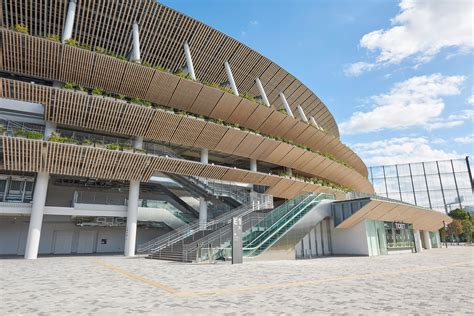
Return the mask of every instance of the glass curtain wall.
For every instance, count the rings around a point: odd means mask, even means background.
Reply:
[[[376,194],[385,197],[399,200],[419,206],[430,208],[440,211],[448,212],[454,209],[474,205],[472,173],[470,167],[471,161],[469,157],[463,159],[459,159],[383,166],[369,167],[369,179],[374,186]]]

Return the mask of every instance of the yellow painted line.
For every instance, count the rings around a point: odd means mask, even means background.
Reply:
[[[110,264],[98,259],[92,259],[93,262],[110,270],[117,273],[122,274],[133,280],[139,281],[141,282],[162,290],[170,294],[176,294],[178,291],[175,289],[157,281],[149,279],[145,277],[128,271]]]
[[[98,259],[91,260],[92,261],[108,269],[117,273],[122,274],[132,279],[165,291],[169,294],[180,297],[206,296],[213,295],[222,295],[242,292],[246,292],[267,289],[275,289],[322,284],[327,283],[343,281],[359,280],[380,277],[392,276],[409,273],[419,273],[465,265],[466,267],[474,266],[474,264],[470,264],[465,262],[449,264],[450,265],[439,265],[428,267],[412,268],[401,270],[376,273],[372,273],[356,275],[350,275],[316,280],[294,281],[269,284],[262,284],[253,286],[216,289],[199,290],[193,291],[180,291],[157,281],[149,279],[143,276],[130,272]]]

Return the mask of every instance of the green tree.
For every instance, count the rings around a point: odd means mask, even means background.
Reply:
[[[448,232],[447,230],[448,236],[451,236],[459,238],[461,235],[463,231],[462,229],[462,225],[460,221],[456,219],[455,219],[451,222],[453,223],[448,224]]]
[[[446,241],[446,238],[448,235],[446,228],[442,227],[444,228],[439,229],[440,237],[442,241]]]
[[[472,238],[472,222],[469,220],[463,220],[462,223],[462,234],[466,240],[466,242],[471,242]]]
[[[456,209],[449,212],[448,215],[454,219],[461,220],[459,221],[467,220],[471,220],[471,216],[470,213],[462,209]]]

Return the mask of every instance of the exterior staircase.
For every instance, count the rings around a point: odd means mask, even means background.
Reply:
[[[244,205],[225,213],[206,224],[202,224],[197,220],[190,224],[181,227],[169,233],[152,240],[139,246],[137,250],[138,253],[148,253],[150,259],[158,259],[188,262],[195,260],[195,257],[190,256],[185,246],[193,243],[229,224],[233,217],[242,217],[259,210],[268,209],[273,207],[272,200],[265,203],[254,202]]]

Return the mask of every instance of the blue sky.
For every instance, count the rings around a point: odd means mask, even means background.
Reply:
[[[283,67],[307,85],[325,102],[340,126],[342,141],[352,147],[368,165],[376,165],[463,157],[474,153],[473,115],[473,66],[472,2],[468,0],[404,0],[400,1],[360,0],[294,0],[290,1],[274,0],[206,0],[167,0],[162,3],[197,19],[231,36],[266,56]]]

